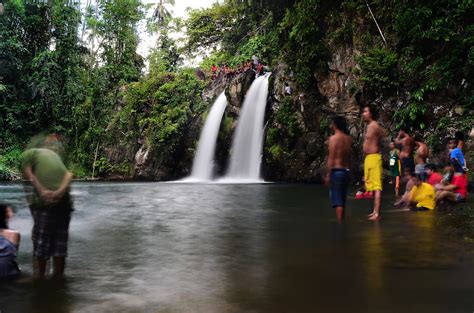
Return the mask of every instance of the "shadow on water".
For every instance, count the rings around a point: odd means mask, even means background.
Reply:
[[[68,280],[56,281],[57,280],[36,281],[29,277],[23,277],[14,282],[7,283],[3,282],[0,286],[1,312],[25,312],[46,313],[50,312],[67,313],[73,312],[74,297],[70,290]],[[3,297],[7,295],[9,297]]]
[[[467,312],[473,311],[474,271],[471,260],[466,253],[473,247],[443,236],[436,223],[437,215],[431,212],[385,213],[379,223],[368,222],[365,215],[370,211],[371,201],[348,200],[347,222],[338,225],[328,201],[327,190],[321,186],[264,184],[260,185],[229,185],[76,183],[73,187],[76,207],[71,226],[70,250],[66,281],[61,284],[49,280],[40,284],[30,281],[31,265],[30,218],[19,186],[0,187],[0,195],[4,201],[13,202],[19,208],[12,227],[20,230],[23,236],[19,258],[27,277],[18,281],[0,284],[0,311],[11,312],[231,312]],[[385,194],[383,209],[387,209],[394,198]]]

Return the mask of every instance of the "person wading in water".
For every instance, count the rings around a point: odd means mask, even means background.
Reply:
[[[374,192],[374,203],[373,212],[367,217],[371,220],[378,220],[380,217],[381,197],[382,187],[382,156],[380,153],[380,145],[383,134],[383,130],[379,125],[376,120],[378,117],[378,113],[373,105],[368,105],[364,107],[362,115],[364,122],[367,124],[367,128],[363,145],[363,152],[365,156],[364,165],[364,174],[366,190]]]
[[[415,136],[415,146],[417,147],[416,154],[416,160],[415,173],[420,175],[423,181],[426,181],[427,177],[427,173],[426,172],[425,167],[427,163],[427,159],[429,154],[429,150],[427,145],[423,142],[422,138],[417,136],[416,138]]]
[[[332,207],[336,209],[336,213],[339,223],[344,219],[344,211],[347,193],[347,187],[349,182],[350,166],[350,160],[352,145],[352,138],[348,135],[346,118],[339,116],[333,118],[331,125],[331,128],[334,133],[329,139],[327,166],[328,172],[325,179],[326,183],[330,188],[330,198]]]
[[[49,135],[43,143],[39,144],[39,148],[31,148],[22,153],[22,161],[24,178],[30,182],[34,188],[33,196],[27,196],[34,224],[32,232],[33,250],[33,271],[35,277],[41,278],[45,277],[46,266],[48,259],[53,258],[53,275],[59,278],[63,276],[65,267],[65,259],[67,255],[69,229],[69,225],[73,209],[71,197],[69,191],[72,178],[72,174],[66,168],[60,156],[54,151],[50,149],[58,145],[56,135]]]
[[[402,167],[403,174],[407,168],[409,169],[412,174],[415,170],[415,165],[413,155],[415,144],[414,139],[406,131],[403,127],[399,132],[396,139],[395,138],[395,143],[402,146],[402,150],[400,154],[401,163]]]

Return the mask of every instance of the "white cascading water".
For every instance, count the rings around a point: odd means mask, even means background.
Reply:
[[[193,161],[191,176],[185,180],[194,181],[207,181],[213,179],[214,157],[217,138],[223,115],[224,112],[227,105],[227,100],[224,92],[222,92],[214,103],[208,115],[204,126],[201,132],[198,145],[197,151]]]
[[[268,80],[269,74],[259,77],[253,82],[245,97],[241,110],[231,149],[230,165],[223,181],[261,182],[260,171],[261,160],[263,145],[264,125],[264,121],[268,92]]]

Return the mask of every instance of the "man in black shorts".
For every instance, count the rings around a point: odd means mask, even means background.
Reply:
[[[405,173],[407,168],[411,173],[415,173],[415,164],[413,154],[415,146],[415,142],[414,138],[407,133],[405,128],[402,128],[399,132],[395,140],[395,143],[402,146],[400,156],[402,172]]]

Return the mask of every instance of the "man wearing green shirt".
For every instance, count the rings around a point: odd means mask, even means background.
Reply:
[[[22,162],[24,177],[31,182],[34,188],[33,194],[28,198],[31,212],[34,222],[32,233],[33,249],[33,270],[35,276],[41,278],[45,276],[46,264],[49,258],[53,257],[53,275],[59,277],[63,275],[65,266],[65,258],[67,254],[68,231],[71,214],[73,210],[71,198],[69,192],[69,187],[72,180],[72,175],[66,168],[59,155],[55,152],[49,149],[43,148],[32,148],[25,151],[22,155]]]

